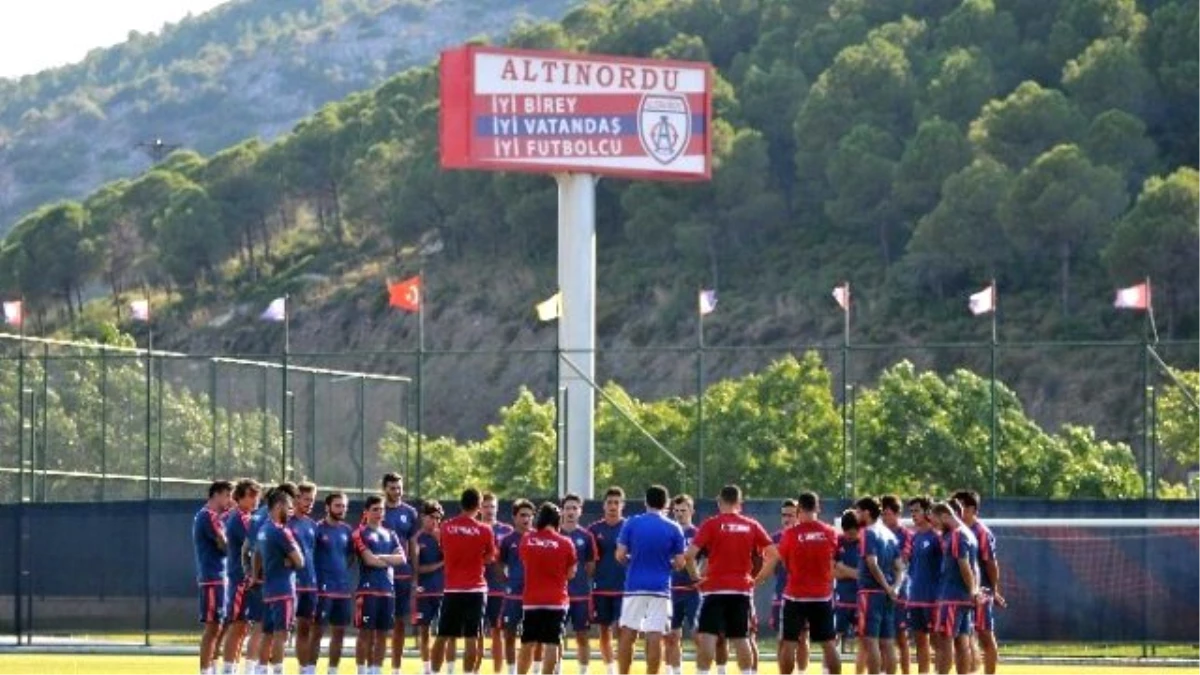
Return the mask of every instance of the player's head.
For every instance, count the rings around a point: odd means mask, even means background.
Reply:
[[[955,516],[956,517],[961,519],[965,513],[961,502],[952,497],[945,501]]]
[[[422,528],[427,532],[432,532],[437,529],[443,519],[444,515],[443,509],[439,501],[433,500],[427,500],[422,503],[421,513],[422,523]]]
[[[256,480],[245,478],[240,480],[235,484],[233,494],[233,499],[242,510],[247,512],[254,510],[257,506],[261,490],[261,486]]]
[[[278,522],[284,520],[291,514],[293,507],[293,498],[288,491],[281,489],[276,489],[271,495],[268,502],[268,508],[272,518]]]
[[[970,490],[959,490],[954,493],[952,498],[961,504],[964,518],[972,519],[977,516],[981,503],[980,496],[978,492]]]
[[[742,501],[742,492],[740,487],[734,484],[730,484],[725,486],[720,490],[718,498],[718,508],[722,513],[735,512],[741,507]]]
[[[308,515],[311,511],[317,495],[317,486],[311,482],[305,481],[298,484],[298,496],[295,503],[297,513],[300,515]]]
[[[211,483],[208,490],[208,499],[210,507],[220,511],[224,511],[228,509],[232,501],[232,494],[234,487],[233,483],[228,480],[218,480]]]
[[[403,481],[400,475],[395,472],[386,472],[381,479],[381,488],[389,503],[394,505],[399,503],[403,497]]]
[[[522,532],[528,531],[532,524],[535,508],[533,504],[528,499],[521,498],[513,502],[512,509],[513,525],[516,530]]]
[[[690,525],[694,516],[694,502],[690,495],[686,494],[678,494],[672,501],[672,513],[674,518],[679,524]]]
[[[942,529],[951,530],[957,528],[957,516],[954,511],[952,502],[940,501],[932,505],[930,511],[933,519],[941,524]]]
[[[848,509],[842,513],[840,520],[840,526],[845,538],[852,541],[857,540],[859,533],[859,521],[857,513],[853,509]]]
[[[797,514],[798,504],[796,500],[791,498],[786,498],[780,502],[780,525],[782,529],[786,529],[796,524],[797,520]]]
[[[299,497],[299,487],[295,482],[289,481],[284,481],[277,486],[277,491],[282,491],[287,493],[292,498],[293,502]]]
[[[479,510],[482,498],[481,492],[477,488],[471,487],[463,491],[460,498],[460,506],[464,514],[473,514]]]
[[[909,513],[914,525],[919,528],[930,526],[932,524],[929,518],[930,514],[931,502],[927,496],[918,496],[909,499],[907,505]]]
[[[337,522],[344,521],[347,508],[347,498],[345,494],[341,492],[331,492],[326,496],[324,500],[326,516],[331,520]]]
[[[553,503],[548,501],[541,504],[537,514],[536,523],[536,530],[542,530],[548,528],[556,529],[560,527],[561,516],[560,509]]]
[[[882,508],[879,501],[873,497],[863,497],[855,502],[854,507],[859,519],[860,525],[867,526],[873,525],[881,516]]]
[[[894,494],[887,494],[880,497],[881,516],[886,526],[893,529],[900,526],[900,514],[903,509],[903,505],[900,497]]]
[[[656,484],[648,487],[645,493],[645,503],[648,509],[662,510],[665,509],[669,501],[669,493],[667,487]]]
[[[820,512],[820,502],[819,497],[815,492],[809,491],[805,491],[800,494],[798,500],[799,520],[816,520]]]
[[[563,497],[561,514],[562,524],[573,528],[577,526],[582,512],[582,498],[577,494],[573,493],[569,493]]]
[[[385,512],[384,499],[382,495],[373,494],[366,497],[364,504],[364,516],[368,526],[375,527],[379,526],[382,521]]]
[[[615,519],[620,518],[623,512],[625,497],[625,492],[620,486],[612,486],[606,490],[604,502],[604,514],[606,519]]]
[[[481,520],[488,523],[492,523],[496,521],[496,517],[498,505],[498,501],[496,496],[493,492],[485,491],[481,497],[480,516]]]

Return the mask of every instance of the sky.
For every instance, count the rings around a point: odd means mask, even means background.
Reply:
[[[125,41],[129,31],[156,32],[167,22],[177,22],[190,12],[197,15],[221,4],[227,0],[0,0],[0,77],[15,77],[79,61],[93,48],[108,46]]]

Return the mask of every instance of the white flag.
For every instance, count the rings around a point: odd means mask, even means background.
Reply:
[[[539,320],[544,321],[552,321],[560,318],[562,311],[562,303],[561,292],[557,292],[546,300],[541,302],[536,305],[536,312]]]
[[[699,312],[702,317],[715,311],[717,304],[717,296],[715,290],[700,290],[698,298]]]
[[[19,301],[7,301],[2,303],[4,321],[9,325],[19,327],[23,321],[23,302]]]
[[[845,284],[835,287],[832,292],[833,297],[840,307],[845,311],[849,311],[850,297],[849,283],[845,283]]]
[[[1145,310],[1149,308],[1150,304],[1150,290],[1148,284],[1144,282],[1136,285],[1118,290],[1116,296],[1114,303],[1114,308]]]
[[[150,313],[149,301],[146,299],[138,299],[140,300],[135,300],[130,303],[131,315],[134,320],[146,322],[149,321]]]
[[[281,322],[287,319],[286,297],[280,297],[273,300],[259,317],[263,320]]]
[[[969,299],[969,308],[973,315],[979,315],[995,311],[995,288],[993,284],[984,289],[971,295]]]

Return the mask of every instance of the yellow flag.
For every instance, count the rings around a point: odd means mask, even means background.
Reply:
[[[536,313],[540,321],[552,321],[558,319],[561,315],[562,307],[561,292],[558,292],[546,300],[541,302],[536,305]]]

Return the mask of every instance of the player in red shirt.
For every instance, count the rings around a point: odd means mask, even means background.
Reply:
[[[462,493],[460,501],[461,511],[459,515],[441,523],[441,542],[444,560],[444,597],[438,624],[438,632],[431,655],[433,672],[440,672],[444,657],[446,643],[455,638],[463,638],[465,642],[463,672],[477,672],[482,658],[478,640],[480,636],[488,587],[485,577],[485,567],[496,560],[497,550],[492,528],[479,522],[476,517],[481,505],[481,492],[475,488],[469,488]]]
[[[687,568],[693,579],[697,579],[702,598],[697,633],[697,675],[707,675],[713,660],[717,637],[723,634],[736,649],[739,668],[745,673],[752,668],[753,660],[748,637],[753,610],[752,601],[754,555],[778,555],[769,535],[759,522],[740,514],[742,499],[741,489],[733,484],[722,488],[718,500],[719,515],[707,519],[701,526],[685,553]],[[707,557],[704,579],[700,577],[695,564],[702,549]]]
[[[804,492],[799,497],[798,523],[782,531],[777,552],[768,552],[755,582],[762,583],[771,577],[777,563],[782,562],[787,569],[787,582],[784,592],[778,660],[780,673],[791,673],[797,664],[795,658],[801,636],[806,627],[811,643],[821,643],[824,653],[824,672],[840,673],[840,659],[837,651],[833,612],[834,565],[838,550],[838,534],[833,527],[819,521],[819,497],[813,492]],[[806,659],[799,666],[799,672],[806,672],[808,664]]]
[[[559,662],[563,633],[569,601],[568,583],[577,572],[577,555],[574,542],[558,532],[560,521],[560,509],[548,501],[540,506],[534,530],[522,538],[519,548],[519,556],[524,566],[525,582],[522,594],[523,613],[521,638],[522,642],[518,662],[518,672],[523,675],[530,670],[536,646],[543,645],[542,674],[554,673]]]

